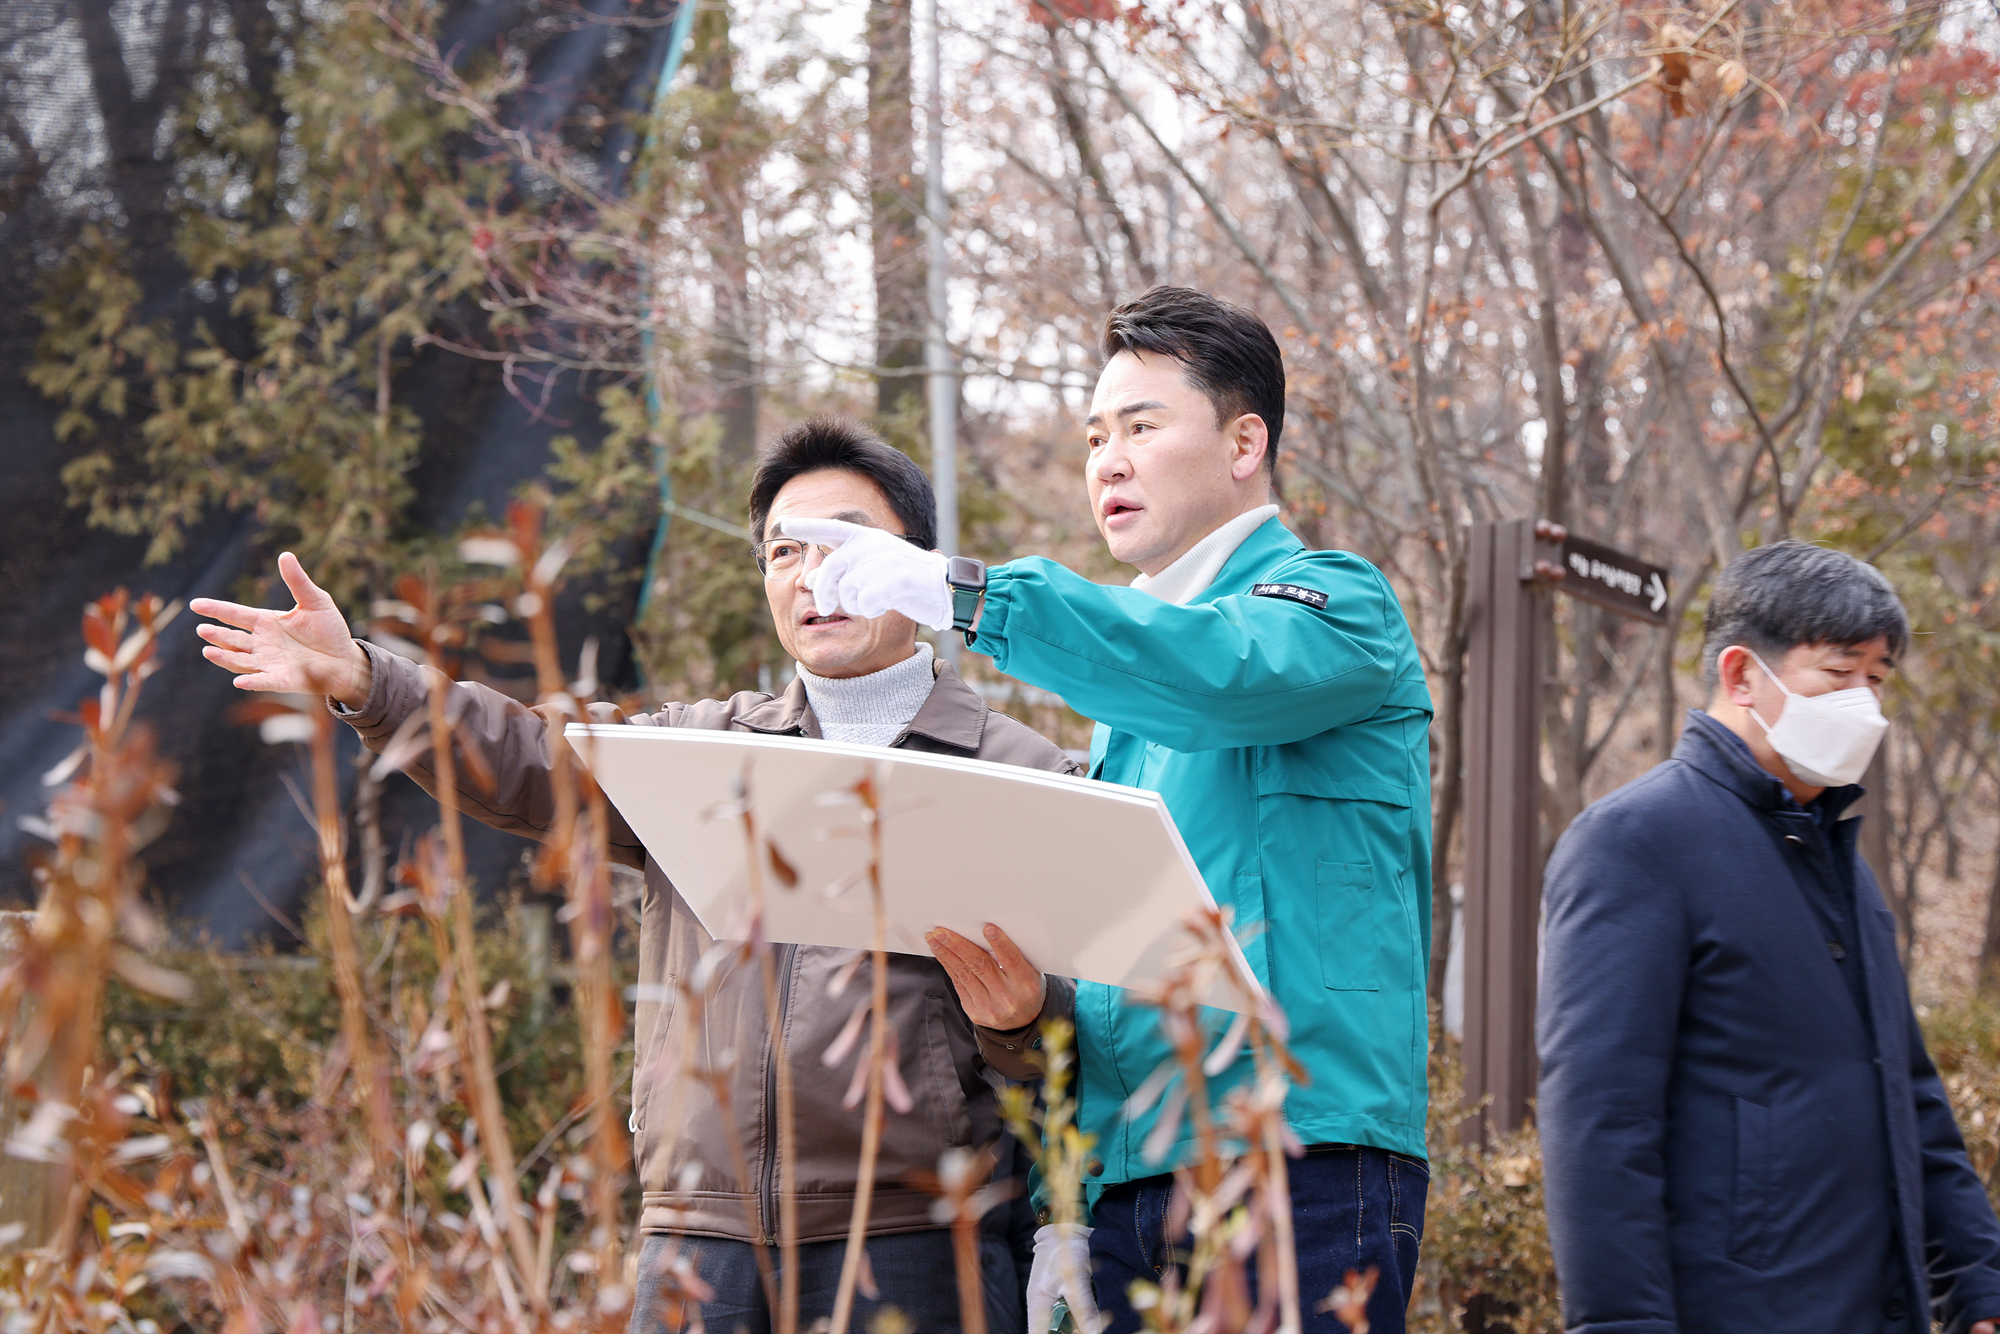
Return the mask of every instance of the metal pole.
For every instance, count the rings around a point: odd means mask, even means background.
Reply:
[[[927,0],[929,83],[927,94],[927,161],[925,199],[929,233],[927,270],[929,314],[926,343],[928,409],[934,485],[937,492],[938,546],[947,556],[959,553],[959,526],[956,457],[956,383],[947,336],[948,324],[947,261],[946,241],[949,207],[944,187],[943,98],[939,0]],[[947,634],[941,639],[941,653],[955,664],[959,647],[954,636]]]
[[[633,617],[634,623],[642,620],[650,604],[675,508],[669,464],[664,443],[656,443],[654,451],[660,516],[648,554],[646,567]],[[662,109],[681,64],[697,6],[696,0],[679,0],[665,55],[654,92],[642,160],[649,161],[659,128]],[[642,263],[639,270],[641,287],[641,340],[648,423],[656,423],[662,411],[655,370],[650,266]],[[644,173],[633,195],[643,200],[650,185]]]

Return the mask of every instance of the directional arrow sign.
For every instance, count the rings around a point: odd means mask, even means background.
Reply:
[[[1623,552],[1572,534],[1564,534],[1556,563],[1563,576],[1553,584],[1565,592],[1619,613],[1656,624],[1665,624],[1669,596],[1668,571]]]

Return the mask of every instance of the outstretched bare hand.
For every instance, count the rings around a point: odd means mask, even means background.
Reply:
[[[285,613],[201,597],[190,602],[190,611],[226,624],[200,624],[196,631],[207,643],[202,655],[210,661],[236,674],[235,687],[246,690],[328,695],[352,710],[366,702],[373,672],[366,654],[351,636],[345,619],[329,596],[309,579],[295,556],[286,551],[279,558],[278,569],[297,605]]]
[[[1029,963],[1004,931],[989,922],[983,930],[992,951],[950,929],[938,926],[926,934],[926,942],[949,976],[968,1017],[975,1025],[1004,1032],[1025,1027],[1041,1014],[1047,985],[1043,974]]]

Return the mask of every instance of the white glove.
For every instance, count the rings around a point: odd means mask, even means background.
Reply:
[[[893,610],[936,631],[952,625],[951,594],[945,581],[947,562],[944,556],[922,549],[885,530],[835,519],[785,518],[779,525],[783,535],[805,542],[835,548],[818,568],[807,573],[806,586],[814,593],[817,612],[824,616],[839,611],[868,620]]]
[[[1057,1298],[1065,1299],[1076,1328],[1083,1334],[1094,1334],[1105,1323],[1094,1302],[1091,1284],[1091,1264],[1088,1241],[1092,1228],[1074,1224],[1052,1224],[1041,1226],[1035,1234],[1033,1256],[1027,1288],[1028,1334],[1047,1334]]]

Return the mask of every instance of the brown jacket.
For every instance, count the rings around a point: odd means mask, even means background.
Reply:
[[[613,858],[644,870],[632,1120],[643,1195],[642,1229],[771,1242],[777,1230],[774,1060],[761,978],[753,965],[718,981],[697,1043],[703,1062],[734,1052],[728,1117],[709,1088],[690,1079],[648,1079],[663,1052],[678,1058],[688,1040],[674,989],[713,942],[614,809],[610,837]],[[929,958],[892,953],[888,970],[890,1016],[913,1109],[888,1115],[877,1168],[869,1230],[879,1234],[932,1228],[931,1198],[907,1180],[914,1170],[934,1170],[944,1149],[992,1142],[1000,1125],[975,1034],[942,967]],[[821,947],[778,945],[779,995],[793,1078],[798,1168],[782,1177],[796,1186],[801,1241],[844,1237],[856,1192],[862,1114],[841,1105],[865,1042],[830,1071],[819,1060],[848,1018],[852,1004],[828,997],[828,982],[853,952]],[[544,721],[522,704],[479,684],[452,685],[447,707],[456,730],[475,739],[496,780],[492,795],[461,789],[460,808],[489,826],[534,837],[554,821]],[[931,694],[895,746],[1066,773],[1082,768],[1049,741],[1006,715],[995,713],[940,660]],[[800,680],[780,696],[746,692],[624,719],[632,724],[820,737]],[[342,714],[371,749],[381,750],[407,718],[425,708],[423,667],[366,644],[374,672],[370,695],[360,712]],[[428,791],[435,781],[426,756],[405,767]],[[592,711],[598,722],[624,718],[601,704]],[[867,995],[865,969],[845,995]],[[749,1178],[736,1167],[739,1149]]]

